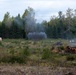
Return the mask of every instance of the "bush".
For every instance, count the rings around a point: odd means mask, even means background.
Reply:
[[[70,56],[70,55],[66,57],[66,60],[69,61],[74,61],[75,59],[75,57],[74,56]]]
[[[13,64],[14,63],[25,63],[25,59],[22,58],[24,57],[18,56],[10,56],[10,59],[7,61]]]
[[[23,57],[26,57],[30,55],[30,52],[28,46],[24,48],[22,54]]]
[[[10,49],[9,52],[11,55],[14,55],[15,51],[14,49]]]
[[[50,58],[50,50],[49,50],[46,48],[43,50],[42,59],[46,59]]]
[[[3,46],[2,42],[0,40],[0,46]]]
[[[5,58],[5,56],[0,59],[0,62],[7,63],[13,63],[11,64],[16,63],[22,64],[20,63],[25,63],[25,59],[22,58],[24,57],[18,56],[14,56],[11,55],[7,56]]]
[[[28,46],[26,47],[21,51],[23,52],[20,51],[19,53],[15,53],[17,52],[13,47],[11,50],[11,48],[7,51],[9,51],[9,54],[0,58],[0,62],[9,63],[13,63],[11,64],[16,63],[26,63],[27,58],[29,55],[30,54]]]
[[[60,46],[59,48],[60,50],[64,50],[64,46]]]

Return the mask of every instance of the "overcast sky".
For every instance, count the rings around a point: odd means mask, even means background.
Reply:
[[[35,17],[39,23],[40,22],[43,20],[47,20],[47,21],[51,19],[49,18],[53,15],[57,15],[58,12],[61,11],[65,12],[68,8],[76,9],[76,0],[0,0],[0,21],[2,21],[4,16],[4,15],[7,11],[10,12],[11,17],[12,16],[17,16],[18,12],[19,13],[22,15],[24,12],[26,8],[27,10],[28,6],[33,8],[35,11],[36,17]]]

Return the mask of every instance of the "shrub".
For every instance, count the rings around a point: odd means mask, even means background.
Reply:
[[[24,61],[23,57],[19,56],[10,56],[10,59],[7,61],[13,64],[14,63],[25,63],[25,59]]]
[[[3,46],[2,42],[0,40],[0,46]]]
[[[46,59],[50,58],[50,49],[49,51],[46,47],[43,51],[42,55],[42,59]]]
[[[26,47],[21,51],[23,52],[21,52],[18,54],[17,54],[15,49],[13,47],[11,50],[11,48],[7,51],[9,51],[9,54],[0,58],[0,62],[9,63],[13,63],[11,64],[16,63],[26,63],[27,58],[29,55],[30,54],[28,46]]]
[[[27,46],[23,49],[22,56],[25,57],[29,56],[30,52],[28,46]]]
[[[9,53],[12,55],[14,55],[15,52],[14,49],[10,49]]]
[[[75,59],[75,57],[70,55],[66,57],[66,60],[69,61],[74,61]]]
[[[22,56],[16,56],[12,55],[14,56],[10,55],[8,56],[5,57],[5,56],[1,58],[0,57],[0,62],[7,63],[13,63],[11,64],[16,63],[22,64],[20,63],[25,63],[25,58],[24,60]]]
[[[64,46],[60,46],[59,48],[60,50],[64,50]]]

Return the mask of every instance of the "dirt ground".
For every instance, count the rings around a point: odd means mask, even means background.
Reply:
[[[32,66],[0,66],[0,75],[76,75],[76,67],[69,68],[63,67],[55,67],[57,68],[50,67],[46,67]]]

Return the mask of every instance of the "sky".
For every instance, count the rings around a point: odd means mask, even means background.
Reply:
[[[10,16],[14,16],[14,17],[18,15],[19,12],[21,16],[24,12],[26,8],[27,10],[28,7],[32,7],[34,9],[35,13],[35,17],[37,20],[37,22],[43,22],[41,21],[45,20],[49,21],[51,18],[51,16],[56,15],[57,16],[59,11],[66,12],[66,11],[68,8],[75,9],[76,9],[76,0],[0,0],[0,21],[2,21],[5,13],[8,12],[10,13]]]

